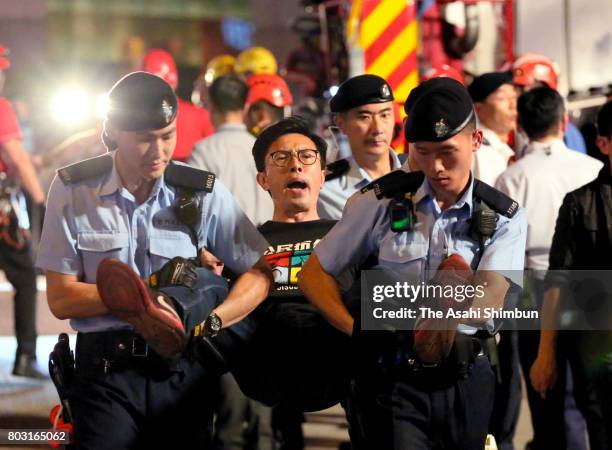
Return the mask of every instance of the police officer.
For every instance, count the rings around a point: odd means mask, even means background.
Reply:
[[[391,270],[403,277],[426,278],[428,269],[436,272],[434,279],[450,265],[476,271],[472,283],[484,287],[484,297],[473,302],[472,309],[487,305],[500,307],[508,290],[521,285],[526,233],[525,213],[514,201],[471,176],[470,170],[473,154],[482,144],[482,131],[476,128],[473,104],[464,86],[450,78],[436,78],[423,83],[411,92],[405,107],[408,114],[405,135],[421,172],[408,173],[394,172],[376,181],[348,204],[343,217],[317,247],[301,272],[299,284],[307,297],[335,327],[350,335],[360,336],[360,325],[348,312],[340,296],[335,277],[347,266],[361,264],[371,254],[377,255],[382,270]],[[446,335],[424,334],[443,343],[437,350],[433,340],[424,342],[416,333],[412,345],[405,343],[398,346],[400,357],[392,362],[402,369],[392,371],[386,392],[370,390],[367,405],[378,405],[378,424],[373,426],[370,411],[360,405],[359,441],[352,444],[357,448],[427,449],[434,448],[479,449],[484,447],[493,399],[495,379],[488,359],[482,356],[483,343],[471,336],[482,319],[476,319],[471,323],[460,323]],[[414,220],[392,224],[390,215],[400,205]],[[365,371],[366,377],[354,377],[356,387],[376,384],[376,380],[367,377],[373,371]],[[455,363],[472,365],[471,370],[460,373]],[[459,357],[459,348],[468,349],[467,360]],[[490,228],[480,227],[488,215]],[[395,339],[387,345],[398,345]],[[512,270],[504,275],[496,272]],[[470,233],[470,223],[476,225]]]
[[[174,257],[195,258],[203,247],[209,248],[240,276],[229,296],[241,303],[246,295],[264,298],[272,280],[267,264],[260,257],[268,245],[236,204],[229,192],[211,174],[170,161],[176,141],[177,99],[170,86],[159,77],[143,72],[134,72],[119,80],[109,93],[109,108],[103,138],[111,153],[61,169],[51,185],[37,265],[47,271],[47,295],[51,311],[57,318],[70,320],[77,333],[75,378],[68,394],[74,420],[75,441],[78,448],[112,449],[148,447],[206,447],[210,441],[212,411],[210,375],[197,363],[183,356],[168,364],[126,320],[120,309],[110,310],[99,294],[100,287],[111,285],[125,298],[130,285],[121,290],[122,277],[107,277],[101,284],[96,272],[103,261],[114,258],[144,279]],[[146,339],[156,340],[155,348],[166,349],[179,334],[171,326],[174,320],[170,308],[158,303],[145,310],[136,322]],[[185,223],[177,204],[184,196],[201,207],[193,222]],[[220,310],[215,323],[222,325],[223,314]]]
[[[336,220],[340,218],[345,205],[349,197],[373,180],[401,166],[398,156],[390,147],[394,129],[393,94],[389,85],[384,79],[375,75],[367,74],[350,78],[341,84],[336,95],[330,100],[330,107],[335,124],[348,138],[352,154],[348,157],[334,162],[327,167],[329,173],[324,186],[320,194],[318,206],[319,214],[322,218]]]

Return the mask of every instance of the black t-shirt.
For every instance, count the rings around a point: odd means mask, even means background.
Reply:
[[[259,230],[270,244],[264,256],[273,268],[275,280],[275,287],[269,297],[284,299],[294,302],[307,302],[297,284],[297,276],[312,253],[313,249],[337,222],[330,220],[316,220],[305,222],[289,223],[269,221],[260,226]]]
[[[270,245],[264,256],[273,268],[276,283],[273,291],[258,309],[258,340],[249,356],[255,356],[256,363],[269,368],[264,377],[281,395],[282,401],[304,411],[314,411],[330,407],[341,399],[346,385],[346,369],[348,365],[342,356],[347,355],[348,338],[328,324],[319,312],[307,300],[297,284],[297,275],[311,255],[314,248],[336,223],[327,219],[296,223],[267,222],[258,228]]]

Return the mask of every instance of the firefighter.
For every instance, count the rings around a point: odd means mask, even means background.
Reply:
[[[5,98],[0,96],[0,201],[2,205],[0,217],[0,268],[15,290],[14,305],[14,312],[17,347],[13,375],[37,378],[45,378],[36,366],[36,298],[37,294],[36,275],[32,259],[29,236],[24,221],[27,217],[27,212],[23,209],[24,201],[20,209],[18,198],[22,195],[14,181],[19,181],[22,187],[29,196],[34,205],[42,206],[45,198],[29,156],[23,147],[21,130],[11,103]],[[4,83],[4,71],[10,67],[6,48],[0,44],[0,93]]]
[[[284,79],[278,75],[274,74],[264,74],[252,74],[247,80],[249,90],[245,105],[246,111],[245,122],[249,130],[254,136],[258,136],[263,130],[271,124],[277,122],[283,118],[289,116],[293,100],[291,93]]]

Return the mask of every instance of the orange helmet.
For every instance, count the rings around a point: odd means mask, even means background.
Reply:
[[[246,102],[247,110],[252,105],[259,101],[265,101],[274,106],[281,108],[291,106],[293,101],[291,93],[284,79],[278,75],[272,74],[259,74],[252,75],[246,80],[249,87],[249,91]]]
[[[446,64],[441,64],[443,65],[431,67],[425,71],[422,77],[422,81],[426,81],[433,78],[444,77],[451,78],[465,85],[464,77],[458,70],[451,66]]]
[[[553,62],[541,54],[531,53],[526,53],[517,59],[513,64],[512,68],[514,79],[516,85],[529,87],[538,82],[544,83],[553,89],[557,89],[558,83],[558,68]]]
[[[144,58],[142,65],[142,70],[158,76],[163,79],[174,89],[176,89],[178,82],[178,74],[175,62],[171,54],[165,50],[159,49],[152,49],[147,52]]]
[[[0,45],[0,70],[6,69],[10,66],[10,62],[7,58],[8,54],[8,49],[1,44]]]

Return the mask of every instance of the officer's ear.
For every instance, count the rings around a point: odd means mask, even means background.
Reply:
[[[111,151],[116,150],[118,146],[116,136],[116,132],[113,127],[109,125],[107,121],[105,121],[103,131],[101,137],[104,144],[110,152]]]
[[[481,129],[477,128],[475,128],[472,132],[471,136],[472,142],[472,152],[476,152],[481,146],[483,141],[483,133]]]

